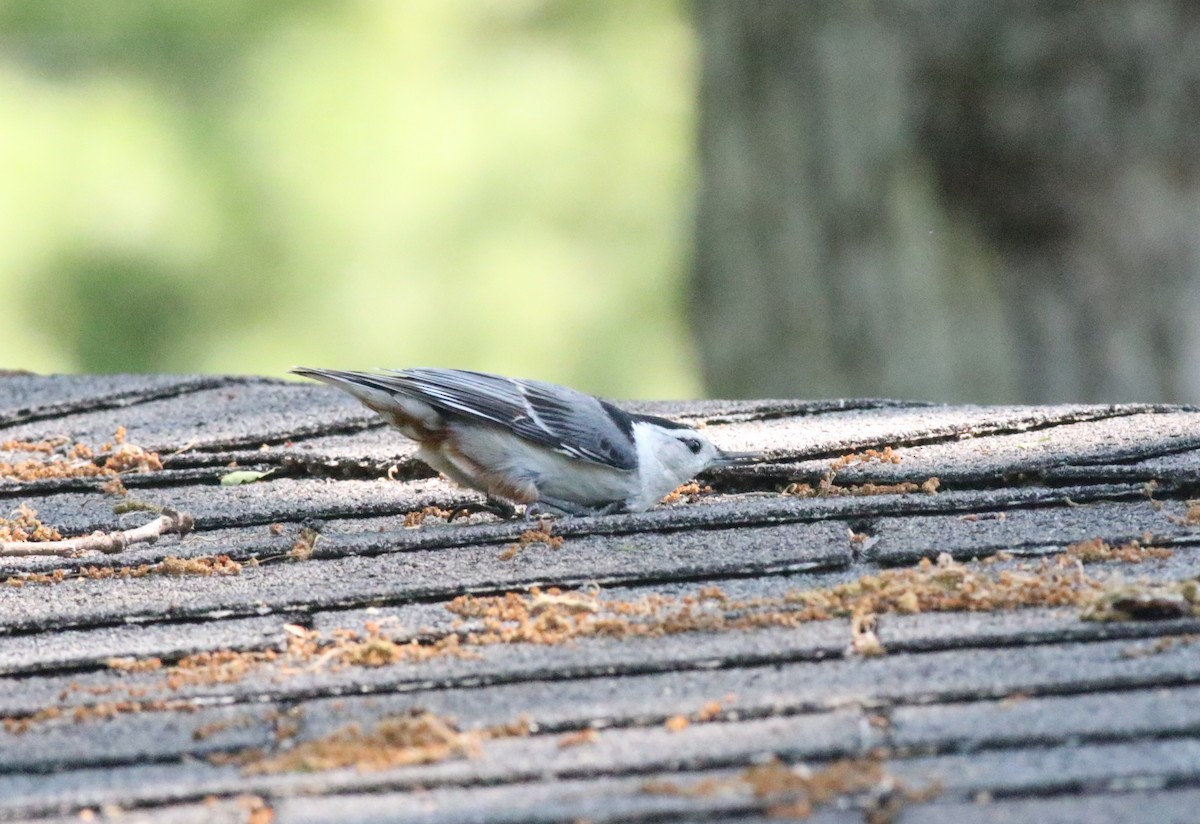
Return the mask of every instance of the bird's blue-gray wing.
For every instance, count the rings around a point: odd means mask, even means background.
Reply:
[[[528,440],[574,458],[623,470],[634,470],[638,463],[631,437],[633,418],[622,410],[592,396],[562,386],[465,370],[419,368],[381,372],[372,376],[377,383],[421,399],[441,412],[484,421],[501,426]]]

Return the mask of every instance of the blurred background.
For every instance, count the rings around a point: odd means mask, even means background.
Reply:
[[[205,372],[279,375],[295,364],[358,368],[443,364],[545,379],[616,397],[887,396],[960,401],[1200,401],[1200,6],[1181,0],[1112,0],[1106,3],[780,0],[400,0],[0,0],[0,366],[46,372]]]

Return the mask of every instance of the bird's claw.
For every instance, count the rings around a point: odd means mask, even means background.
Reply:
[[[517,516],[517,508],[506,501],[488,496],[483,504],[465,506],[455,509],[447,519],[447,524],[464,515],[469,515],[474,511],[480,511],[489,512],[502,520],[508,520]]]
[[[547,517],[575,517],[605,515],[624,512],[626,508],[624,502],[618,501],[598,507],[588,507],[561,500],[543,498],[525,507],[525,520],[541,519]]]

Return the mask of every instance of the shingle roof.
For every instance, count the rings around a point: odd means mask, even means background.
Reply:
[[[424,506],[455,510],[480,500],[435,478],[370,413],[331,389],[258,379],[0,376],[0,443],[0,462],[45,459],[29,442],[104,444],[123,426],[128,441],[160,455],[163,469],[123,474],[126,497],[100,490],[107,477],[0,478],[1,516],[25,503],[66,536],[131,528],[155,517],[143,511],[114,515],[114,504],[133,500],[191,514],[196,531],[101,557],[0,557],[0,820],[115,812],[156,821],[510,821],[758,819],[813,791],[789,766],[803,762],[820,778],[833,761],[872,777],[863,787],[837,782],[813,821],[858,821],[888,805],[887,782],[900,821],[1192,821],[1200,798],[1200,625],[1184,595],[1151,592],[1158,620],[1082,621],[1082,601],[1114,582],[1195,580],[1200,511],[1188,507],[1200,481],[1200,411],[1166,406],[957,407],[882,401],[645,403],[632,408],[704,423],[720,447],[764,450],[764,463],[704,478],[716,489],[646,513],[562,520],[551,527],[560,547],[522,535],[538,524],[497,521],[483,514],[413,523]],[[853,646],[849,616],[809,621],[812,593],[851,598],[910,575],[931,599],[944,588],[966,605],[985,606],[970,577],[1026,598],[1024,609],[931,611],[914,599],[871,604],[881,650]],[[301,771],[282,759],[355,723],[363,746],[391,721],[451,731],[446,752],[401,747],[396,758],[427,757],[432,763]],[[1091,538],[1126,547],[1126,561],[1089,562],[1063,552]],[[485,643],[487,609],[529,621],[517,635]],[[229,574],[164,574],[163,559],[213,561]],[[220,485],[233,467],[273,472],[256,484]],[[572,622],[609,621],[582,633]],[[425,652],[396,652],[413,639]]]

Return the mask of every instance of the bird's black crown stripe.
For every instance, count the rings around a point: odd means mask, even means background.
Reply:
[[[639,414],[633,414],[629,416],[633,422],[642,422],[654,424],[667,429],[684,430],[694,430],[694,427],[675,421],[656,416]]]

